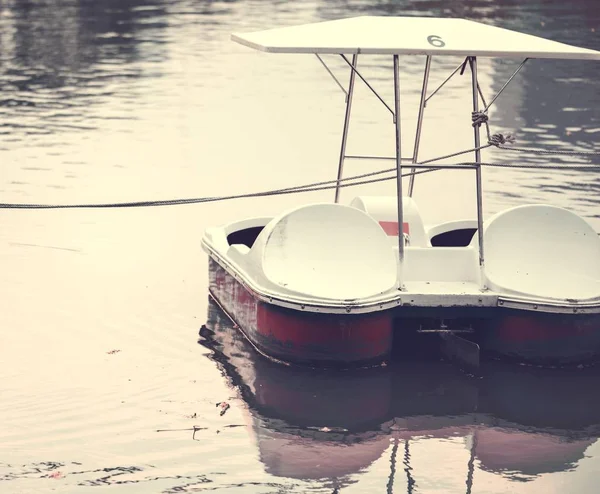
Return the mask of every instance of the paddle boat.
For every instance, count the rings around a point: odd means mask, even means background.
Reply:
[[[542,364],[580,363],[600,355],[600,238],[590,224],[573,212],[547,203],[512,207],[484,220],[481,169],[481,124],[487,125],[487,111],[496,98],[486,105],[477,77],[477,57],[524,58],[509,82],[529,59],[563,59],[600,60],[600,52],[462,19],[366,16],[232,35],[233,41],[264,52],[307,54],[340,56],[350,68],[339,162],[333,203],[311,203],[268,217],[241,219],[206,230],[201,243],[209,258],[209,292],[257,350],[273,360],[316,366],[369,366],[386,362],[394,344],[401,344],[408,335],[432,332],[441,334],[449,352],[466,361],[479,362],[479,349]],[[474,145],[471,163],[441,164],[419,162],[418,156],[432,57],[463,56],[465,61],[454,71],[469,72],[471,77]],[[369,156],[349,156],[346,147],[356,78],[363,80],[393,115],[395,135],[394,173],[396,196],[356,196],[346,204],[340,204],[340,188],[351,183],[343,174],[345,160]],[[412,194],[416,174],[434,169],[471,170],[476,176],[476,217],[431,225],[424,221]],[[400,116],[400,55],[421,55],[425,62],[413,155],[405,159],[401,153],[402,132]],[[394,103],[388,106],[358,70],[358,56],[387,55],[393,60]],[[488,135],[489,141],[505,142],[505,137]]]

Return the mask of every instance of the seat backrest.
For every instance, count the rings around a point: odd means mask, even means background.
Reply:
[[[570,211],[557,207],[546,205],[529,205],[511,208],[496,215],[484,223],[485,274],[489,288],[556,299],[586,299],[600,296],[600,238],[593,228],[583,219]]]
[[[353,207],[364,211],[377,221],[389,237],[397,237],[399,232],[398,221],[398,217],[397,200],[396,196],[358,196],[349,204]],[[403,196],[403,232],[409,235],[411,246],[422,247],[430,246],[431,244],[425,230],[421,215],[415,202],[411,197]]]
[[[312,204],[291,210],[273,219],[259,235],[250,252],[256,266],[260,268],[269,281],[287,290],[314,296],[335,299],[353,299],[377,295],[393,288],[397,280],[397,264],[396,257],[387,237],[375,221],[365,213],[354,208],[337,204]]]

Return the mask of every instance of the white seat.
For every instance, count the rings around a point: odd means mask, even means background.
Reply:
[[[351,206],[365,212],[375,219],[385,231],[388,236],[397,238],[399,230],[398,225],[398,217],[397,200],[396,196],[358,196],[351,202]],[[432,246],[425,231],[424,225],[418,208],[414,200],[411,197],[403,196],[403,230],[409,237],[411,246],[423,247]]]
[[[585,220],[573,213],[561,208],[545,205],[529,205],[512,208],[495,215],[484,224],[485,274],[488,287],[496,291],[554,299],[565,299],[583,300],[600,297],[600,237]]]
[[[255,265],[269,281],[282,289],[315,297],[339,300],[350,300],[378,295],[393,288],[397,282],[397,264],[393,249],[387,237],[376,221],[358,209],[337,204],[314,204],[291,210],[273,219],[259,235],[249,254]]]

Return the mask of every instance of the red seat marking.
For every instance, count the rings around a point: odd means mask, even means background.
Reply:
[[[398,222],[392,221],[380,221],[379,223],[380,225],[388,236],[398,236],[399,233]],[[410,235],[409,227],[409,223],[403,222],[403,232]]]

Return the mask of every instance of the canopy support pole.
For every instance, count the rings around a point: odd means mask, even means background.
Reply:
[[[425,106],[430,99],[451,79],[462,67],[464,67],[466,60],[462,62],[461,62],[447,78],[425,99]]]
[[[337,85],[347,97],[348,94],[347,91],[339,81],[333,72],[329,68],[325,62],[318,53],[315,53],[315,55],[319,61],[323,66],[328,73],[333,79]]]
[[[476,169],[477,209],[477,217],[478,229],[477,229],[479,249],[479,261],[481,276],[481,282],[482,288],[485,288],[483,279],[484,263],[484,250],[483,227],[483,212],[482,189],[482,170],[480,165],[481,161],[480,138],[480,127],[475,124],[474,132],[475,161],[478,165]],[[470,57],[469,62],[471,70],[472,80],[473,112],[479,112],[479,99],[477,69],[477,61],[476,57]]]
[[[351,69],[364,83],[370,90],[388,110],[393,115],[393,111],[385,101],[369,83],[361,74],[354,65],[349,62],[345,55],[341,54],[342,59],[348,64]]]
[[[397,202],[398,224],[399,260],[398,273],[398,288],[403,289],[402,270],[404,259],[405,242],[404,238],[403,205],[402,170],[401,145],[400,91],[399,70],[399,57],[396,53],[393,57],[394,83],[394,112],[396,161],[397,177]]]
[[[432,56],[428,55],[426,58],[426,62],[424,72],[423,82],[420,101],[414,147],[412,162],[417,164],[423,121],[427,89],[431,64]],[[412,175],[410,177],[409,182],[408,193],[409,197],[412,197],[413,193],[415,177],[414,173],[416,169],[411,170]]]
[[[488,111],[491,106],[502,93],[518,73],[524,66],[529,59],[530,58],[525,58],[523,61],[498,92],[492,99],[489,104],[486,105],[485,101],[482,94],[482,99],[485,107],[483,111],[484,113]]]
[[[342,180],[344,163],[346,151],[347,138],[348,134],[354,88],[355,76],[355,70],[351,70],[356,67],[357,63],[358,54],[354,54],[352,58],[348,91],[346,95],[346,106],[344,123],[341,147],[339,161],[337,180],[335,192],[335,203],[339,203],[340,189],[340,181]]]

